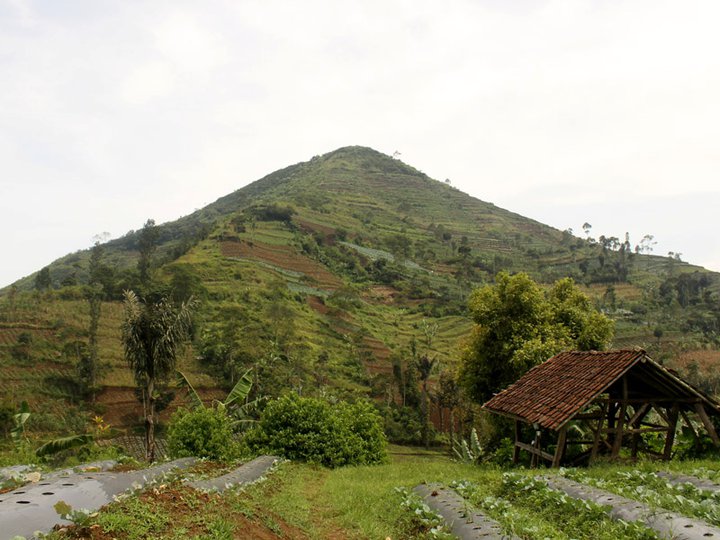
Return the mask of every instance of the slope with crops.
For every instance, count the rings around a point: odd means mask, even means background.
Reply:
[[[259,393],[273,395],[289,389],[327,388],[340,397],[371,394],[389,401],[402,399],[399,379],[408,365],[423,353],[441,366],[453,366],[472,325],[466,312],[467,295],[474,287],[492,281],[497,271],[525,271],[546,285],[563,276],[573,277],[605,312],[617,320],[616,346],[641,345],[657,358],[680,362],[691,351],[700,351],[702,362],[688,360],[699,381],[709,382],[702,372],[717,361],[720,276],[669,257],[653,256],[616,239],[583,240],[472,197],[393,158],[364,147],[346,147],[275,172],[181,219],[157,226],[156,249],[150,267],[153,278],[179,302],[193,296],[202,302],[195,322],[193,347],[179,364],[205,400],[220,396],[216,387],[230,388],[247,368],[253,368]],[[49,266],[50,289],[35,292],[35,274],[2,291],[0,302],[0,375],[13,383],[3,393],[11,405],[30,398],[38,409],[32,420],[40,429],[73,423],[83,412],[66,406],[77,399],[75,370],[80,344],[86,339],[89,317],[83,290],[87,277],[89,250],[62,257]],[[128,425],[140,416],[131,372],[127,369],[120,343],[121,300],[124,289],[133,289],[140,281],[137,267],[140,231],[106,243],[101,278],[104,296],[99,332],[102,389],[97,396],[97,408],[112,416],[111,423]],[[133,413],[126,412],[134,399]]]

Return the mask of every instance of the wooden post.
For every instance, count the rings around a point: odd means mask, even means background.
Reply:
[[[563,426],[559,432],[556,450],[553,458],[552,467],[555,468],[559,467],[562,460],[564,456],[566,446],[567,438],[567,426]]]
[[[520,451],[521,450],[518,444],[520,441],[520,421],[515,419],[514,425],[515,443],[513,451],[513,463],[515,464],[519,463]]]
[[[695,403],[695,409],[702,422],[709,434],[713,442],[716,447],[720,447],[720,440],[712,422],[706,412],[703,403]]]
[[[663,459],[667,461],[671,459],[672,455],[672,451],[677,423],[679,410],[679,403],[674,403],[668,414],[668,430],[663,453]]]
[[[623,431],[627,406],[628,392],[627,377],[623,377],[622,382],[622,398],[613,441],[613,445],[611,455],[614,458],[618,457],[622,445],[623,435]]]
[[[591,452],[590,461],[594,460],[598,454],[600,441],[603,429],[603,425],[605,420],[605,415],[607,408],[607,403],[603,402],[601,409],[601,413],[597,423],[597,426],[594,433],[594,437],[593,444]]]

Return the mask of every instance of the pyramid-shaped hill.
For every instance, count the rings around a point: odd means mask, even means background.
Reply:
[[[194,342],[182,367],[207,397],[214,396],[248,367],[256,368],[262,392],[278,393],[288,388],[330,388],[339,395],[369,394],[394,399],[399,392],[397,367],[410,364],[414,342],[416,354],[429,354],[447,369],[453,366],[472,325],[466,314],[466,298],[474,287],[491,282],[498,270],[525,271],[546,284],[566,275],[588,284],[586,291],[600,303],[607,302],[607,289],[612,286],[615,306],[605,306],[621,318],[617,344],[649,346],[661,340],[673,345],[681,339],[682,316],[659,338],[653,334],[654,321],[667,320],[667,313],[655,304],[642,305],[644,287],[668,285],[669,276],[707,276],[703,294],[718,294],[717,274],[659,257],[641,255],[622,261],[618,250],[609,250],[475,198],[373,149],[355,146],[343,148],[276,171],[179,220],[159,225],[153,265],[154,280],[181,300],[191,294],[201,299]],[[16,381],[17,398],[36,397],[40,386],[50,414],[56,414],[55,403],[70,391],[48,389],[57,379],[74,375],[73,342],[85,340],[88,317],[82,286],[87,277],[88,252],[76,252],[49,265],[53,291],[40,296],[32,294],[35,275],[19,281],[12,296],[7,288],[0,302],[0,374]],[[124,363],[119,337],[122,290],[137,286],[138,231],[104,244],[103,283],[106,299],[100,324],[100,357],[111,367],[104,374],[101,402],[118,417],[110,420],[125,425],[132,419],[133,381]],[[14,357],[18,335],[25,332],[35,346],[27,363]],[[634,305],[643,307],[642,317],[634,318]]]

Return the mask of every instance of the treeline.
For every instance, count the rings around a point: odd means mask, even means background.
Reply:
[[[141,230],[129,232],[122,238],[102,244],[98,241],[94,247],[86,253],[79,252],[66,257],[54,264],[43,268],[34,276],[33,285],[35,290],[65,289],[62,293],[65,297],[82,296],[82,286],[94,281],[99,287],[102,300],[109,301],[121,301],[124,290],[135,290],[139,288],[147,276],[150,266],[158,268],[181,257],[201,241],[207,238],[212,229],[212,225],[204,222],[195,222],[184,227],[160,225],[156,225],[154,220],[149,218]],[[173,288],[186,289],[188,276],[179,270],[172,271],[183,275],[174,276]],[[90,269],[93,252],[97,245],[101,246],[103,257],[91,273]]]

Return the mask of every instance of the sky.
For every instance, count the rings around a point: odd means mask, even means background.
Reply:
[[[720,251],[716,222],[720,207],[720,2],[685,0],[443,0],[320,0],[286,1],[262,0],[147,1],[121,0],[0,0],[0,288],[68,253],[91,246],[95,235],[106,232],[115,238],[153,218],[159,223],[183,216],[275,170],[348,145],[366,145],[388,154],[399,152],[403,161],[480,199],[583,237],[582,224],[591,223],[593,236],[630,236],[633,245],[648,233],[656,238],[655,254],[681,253],[682,259],[720,272]]]

